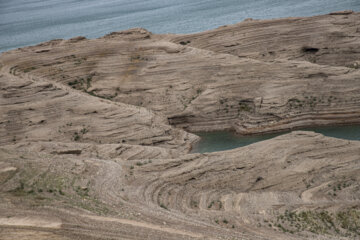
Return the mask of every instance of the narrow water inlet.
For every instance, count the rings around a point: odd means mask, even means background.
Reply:
[[[220,151],[232,149],[245,146],[254,143],[265,140],[270,139],[283,134],[289,133],[291,131],[277,133],[258,135],[239,135],[233,132],[227,131],[217,131],[213,132],[201,132],[193,133],[201,137],[200,141],[194,144],[191,153],[200,153]],[[326,136],[350,140],[360,140],[360,125],[352,125],[350,126],[336,126],[322,127],[304,128],[299,130],[307,131],[311,131],[315,132],[320,133]]]

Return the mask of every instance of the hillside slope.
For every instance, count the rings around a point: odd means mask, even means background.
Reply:
[[[88,40],[82,37],[65,40],[60,39],[2,53],[0,61],[0,239],[271,239],[358,239],[360,235],[360,142],[325,137],[312,132],[297,131],[268,140],[233,150],[206,154],[188,154],[198,136],[186,131],[231,129],[242,134],[264,133],[318,125],[360,124],[360,57],[358,47],[360,43],[360,13],[341,12],[306,18],[290,18],[270,20],[251,20],[201,33],[184,35],[155,35],[144,29],[133,29],[109,34],[101,38]]]

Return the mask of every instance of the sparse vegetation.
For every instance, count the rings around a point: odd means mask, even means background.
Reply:
[[[346,188],[351,186],[353,181],[352,180],[349,180],[345,181],[341,181],[336,184],[335,182],[334,185],[330,184],[328,184],[328,188],[331,189],[328,191],[328,195],[331,196],[337,197],[337,193],[335,192],[343,190]]]
[[[189,41],[180,41],[179,43],[182,45],[186,45],[192,42],[188,40]]]
[[[24,73],[28,73],[29,72],[37,69],[37,67],[33,66],[28,68],[27,68],[23,70]]]
[[[86,134],[88,131],[88,129],[84,127],[84,129],[83,127],[80,131],[82,134]]]
[[[73,140],[75,141],[79,141],[80,139],[80,134],[79,136],[78,132],[75,132],[73,136]]]
[[[161,208],[168,210],[168,209],[162,202],[160,205]]]
[[[326,234],[346,236],[353,235],[360,236],[360,211],[353,209],[348,209],[350,210],[340,211],[336,213],[331,213],[327,211],[310,211],[312,210],[296,212],[290,211],[285,211],[285,213],[278,216],[277,221],[276,227],[284,232],[296,233],[297,232],[308,231],[317,234]]]
[[[360,68],[360,64],[357,62],[352,63],[354,64],[348,64],[347,66],[348,68],[359,69]]]
[[[239,100],[238,106],[239,104],[239,111],[244,111],[249,112],[253,109],[248,105],[248,103],[240,101]]]
[[[307,108],[314,109],[317,105],[324,104],[329,104],[334,100],[338,98],[331,96],[330,96],[327,98],[323,96],[322,97],[310,96],[303,96],[304,99],[292,98],[288,100],[288,106],[293,109],[302,109]]]
[[[224,98],[220,98],[222,99],[219,99],[219,103],[222,105],[223,104],[228,100]]]
[[[23,181],[20,181],[20,186],[19,186],[13,190],[11,191],[10,192],[14,194],[16,196],[22,196],[26,194],[27,192],[25,190],[25,185]]]
[[[193,200],[192,200],[190,204],[192,207],[197,208],[198,206],[198,202]]]
[[[211,201],[209,205],[208,204],[208,209],[215,209],[219,210],[222,209],[222,202],[218,200],[219,201]]]
[[[74,89],[81,90],[82,90],[90,94],[93,91],[89,91],[89,88],[91,88],[91,84],[94,76],[95,76],[95,73],[91,73],[84,78],[85,77],[78,77],[72,81],[69,81],[67,84]]]
[[[88,197],[89,195],[89,188],[87,187],[83,187],[77,186],[75,189],[76,193],[82,197]]]

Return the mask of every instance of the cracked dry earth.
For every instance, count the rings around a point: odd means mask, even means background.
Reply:
[[[0,61],[0,239],[252,239],[360,239],[360,142],[332,138],[311,132],[296,131],[265,141],[228,151],[200,154],[189,154],[189,150],[198,137],[187,131],[231,129],[242,134],[264,133],[317,125],[360,124],[360,24],[360,13],[340,12],[321,16],[270,20],[251,20],[201,33],[184,35],[155,35],[143,29],[134,29],[112,33],[101,38],[90,40],[80,37],[67,40],[55,40],[37,45],[1,53]]]

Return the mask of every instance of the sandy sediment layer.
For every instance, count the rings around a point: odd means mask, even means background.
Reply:
[[[341,12],[321,16],[267,20],[251,20],[201,33],[182,35],[157,35],[140,28],[109,34],[101,38],[89,40],[81,36],[67,40],[60,39],[3,53],[0,57],[0,239],[255,239],[356,239],[360,237],[359,142],[331,138],[310,132],[297,131],[238,149],[207,154],[188,154],[191,144],[199,138],[187,131],[232,129],[239,133],[250,134],[295,129],[306,126],[360,123],[360,82],[359,57],[360,31],[358,25],[360,13]]]

